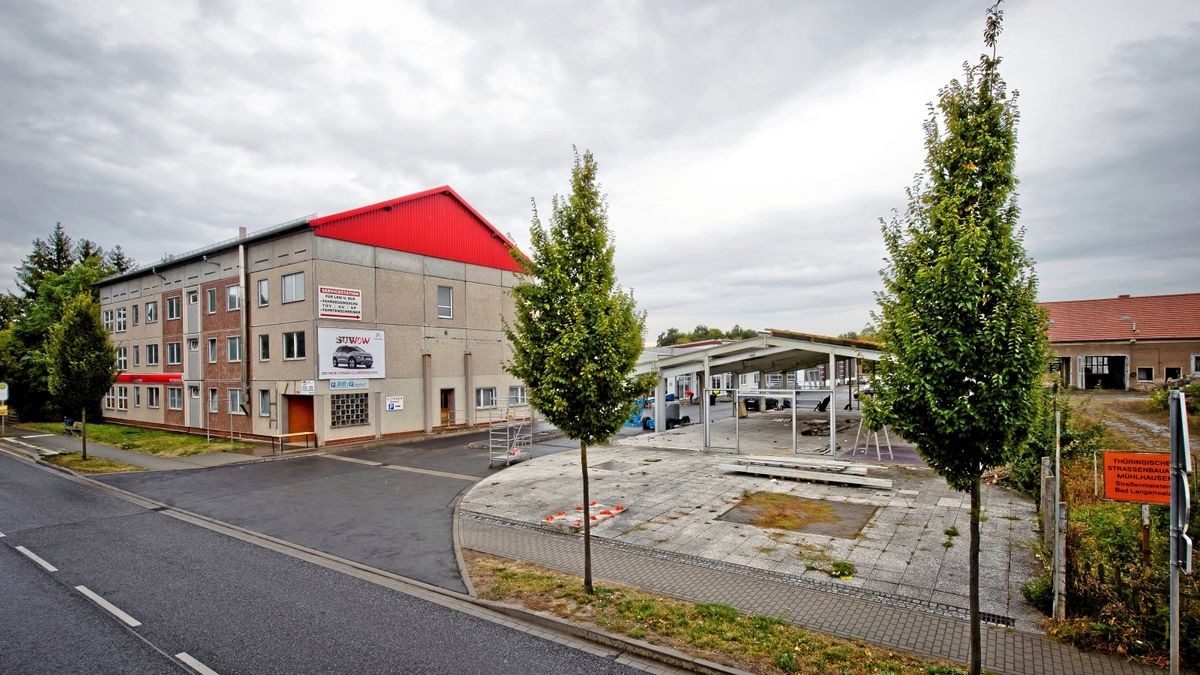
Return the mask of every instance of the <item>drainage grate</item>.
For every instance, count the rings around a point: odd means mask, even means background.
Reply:
[[[1014,618],[987,612],[980,611],[980,622],[1011,628],[1015,627],[1015,620]]]

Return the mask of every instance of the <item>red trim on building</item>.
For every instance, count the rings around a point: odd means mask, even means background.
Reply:
[[[522,271],[511,253],[517,250],[513,243],[447,185],[434,189],[315,219],[309,223],[317,236],[325,237],[515,272]]]
[[[181,373],[148,373],[144,374],[126,373],[122,373],[117,376],[116,382],[121,383],[137,383],[160,384],[164,383],[171,384],[182,384]]]

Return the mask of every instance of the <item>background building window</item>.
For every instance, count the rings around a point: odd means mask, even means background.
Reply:
[[[137,344],[132,347],[132,358],[133,366],[136,367],[140,365],[140,348]]]
[[[240,337],[229,337],[227,340],[227,361],[232,362],[240,362],[242,359]]]
[[[1142,382],[1152,382],[1154,378],[1154,371],[1153,367],[1137,367],[1137,381]]]
[[[168,408],[171,410],[182,410],[183,406],[182,399],[182,387],[170,387],[168,390]]]
[[[216,313],[217,309],[217,292],[215,288],[209,288],[206,292],[206,309],[207,313],[212,314]]]
[[[147,365],[159,365],[159,346],[156,342],[151,344],[146,345],[146,359]]]
[[[438,301],[437,314],[438,318],[453,318],[453,291],[452,287],[446,286],[438,286],[437,291],[437,303]]]
[[[228,389],[229,411],[235,415],[241,415],[245,412],[241,409],[242,399],[242,391],[239,389]]]
[[[269,335],[265,334],[259,334],[259,348],[260,356],[259,354],[260,361],[268,361],[270,356],[270,342]]]
[[[226,287],[227,305],[227,310],[230,311],[240,310],[241,306],[241,289],[240,285],[231,285]]]
[[[293,274],[283,275],[281,285],[281,302],[285,303],[301,301],[305,299],[304,276],[304,272],[298,272]]]
[[[118,308],[116,311],[115,332],[125,332],[127,328],[127,308]]]
[[[116,349],[117,359],[117,368],[122,371],[126,370],[128,365],[127,358],[127,347],[119,347]]]
[[[113,320],[114,314],[113,310],[105,310],[102,315],[103,325],[106,331],[113,332]]]
[[[270,417],[270,390],[264,389],[259,389],[259,415],[263,417]]]
[[[165,300],[166,306],[166,320],[178,320],[181,316],[181,297],[172,297]]]
[[[182,356],[181,355],[181,343],[177,342],[169,342],[167,345],[167,364],[176,365],[181,363]]]
[[[158,387],[147,387],[147,403],[149,408],[158,409],[161,405],[161,389]]]
[[[209,396],[208,409],[210,413],[214,413],[219,412],[219,405],[218,390],[215,388],[210,388],[208,391]]]
[[[134,407],[141,407],[141,389],[138,385],[133,387],[134,397]]]
[[[139,305],[135,303],[131,307],[131,322],[133,326],[137,326],[139,322]]]
[[[527,394],[527,390],[525,386],[509,386],[509,405],[519,405],[528,403]]]
[[[369,424],[368,408],[369,398],[369,393],[352,393],[348,394],[334,394],[330,396],[331,414],[331,427],[336,428],[341,427],[365,425]]]
[[[216,363],[218,355],[217,350],[217,340],[211,337],[208,341],[208,363]]]
[[[490,408],[495,407],[496,389],[495,387],[476,388],[476,408]]]
[[[1166,379],[1179,379],[1181,376],[1181,368],[1175,367],[1168,367],[1164,369]]]
[[[118,410],[128,410],[128,387],[123,385],[116,387],[116,406]]]
[[[305,340],[303,331],[289,332],[283,334],[284,348],[284,360],[301,359],[305,358]]]
[[[258,297],[258,306],[267,306],[269,301],[269,279],[261,279],[257,281]]]
[[[157,322],[158,318],[158,305],[157,301],[153,301],[145,303],[145,320],[146,324],[152,324]]]

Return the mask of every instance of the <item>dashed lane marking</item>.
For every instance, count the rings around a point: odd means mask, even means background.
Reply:
[[[383,463],[336,455],[324,455],[325,458],[361,464],[372,466],[382,466]]]
[[[389,465],[382,465],[382,468],[443,477],[468,481],[473,483],[481,480],[481,477],[419,468],[387,464]]]
[[[57,434],[43,433],[45,434],[27,435],[20,438],[27,439],[32,439],[48,437],[53,436]]]
[[[38,564],[48,572],[57,572],[59,568],[57,568],[39,556],[23,546],[15,546],[16,550],[20,552],[28,558]]]
[[[218,673],[190,655],[185,652],[181,652],[175,655],[178,659],[182,661],[191,668],[202,675],[218,675]]]
[[[137,620],[83,585],[74,588],[130,627],[137,627],[143,625]]]

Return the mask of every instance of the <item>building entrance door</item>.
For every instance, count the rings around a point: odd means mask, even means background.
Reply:
[[[314,421],[313,396],[286,396],[287,402],[287,433],[314,432],[315,428]]]
[[[449,425],[455,423],[455,389],[440,389],[440,419],[442,425]]]

